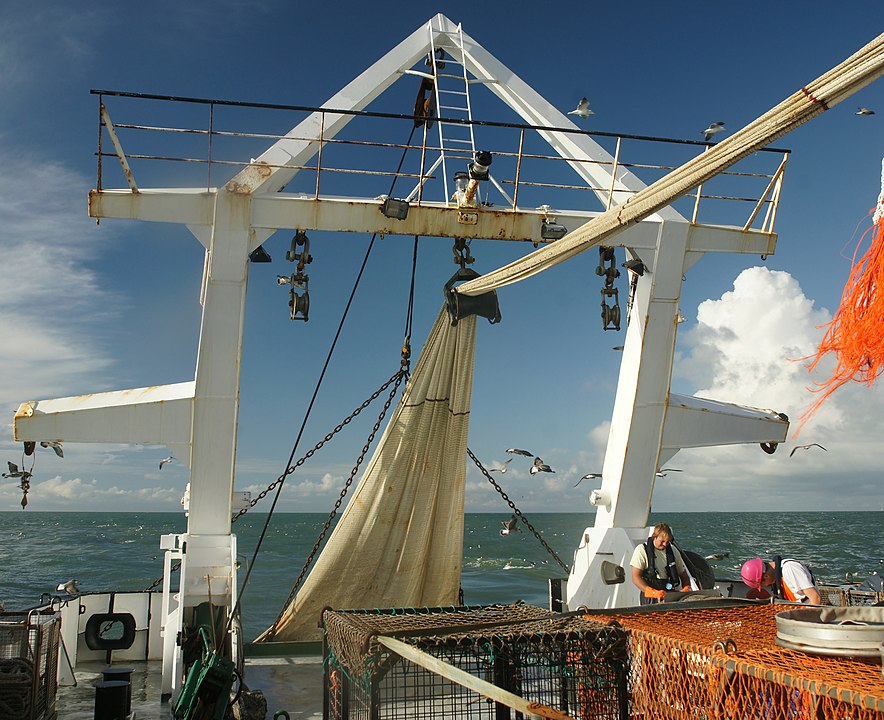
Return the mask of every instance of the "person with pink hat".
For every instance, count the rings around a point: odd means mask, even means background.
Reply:
[[[806,566],[794,559],[782,559],[778,556],[772,561],[764,561],[758,557],[748,560],[742,565],[741,574],[744,583],[755,591],[761,591],[764,587],[772,596],[790,601],[818,605],[822,604],[822,598],[812,573]]]

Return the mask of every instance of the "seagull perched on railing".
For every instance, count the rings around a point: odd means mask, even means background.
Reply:
[[[716,122],[712,122],[702,133],[704,134],[704,140],[708,142],[717,134],[725,130],[725,123],[721,121]]]
[[[818,447],[826,452],[826,448],[821,445],[817,443],[810,443],[812,444],[801,445],[794,447],[791,451],[789,457],[792,457],[798,449],[809,449],[812,447]]]
[[[551,469],[549,465],[544,463],[540,457],[534,457],[534,463],[530,469],[529,468],[529,473],[533,475],[542,472],[556,473]]]
[[[56,592],[63,592],[71,596],[79,595],[79,581],[75,579],[71,579],[64,583],[60,583],[56,588]]]
[[[526,450],[521,449],[517,448],[510,448],[505,451],[510,454],[520,455],[528,457],[532,457],[534,454]]]
[[[41,447],[48,448],[52,448],[56,455],[60,458],[64,457],[62,445],[60,441],[50,440],[45,441],[40,442]]]
[[[589,109],[589,98],[583,97],[578,103],[575,109],[566,114],[573,114],[585,119],[589,116],[595,113]]]

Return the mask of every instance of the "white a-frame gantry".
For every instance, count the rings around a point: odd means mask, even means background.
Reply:
[[[465,82],[484,85],[530,125],[588,186],[594,187],[604,206],[619,203],[645,186],[588,135],[554,130],[578,128],[561,113],[445,16],[437,14],[326,102],[324,108],[341,112],[314,112],[219,188],[140,188],[130,171],[126,189],[100,189],[90,192],[89,215],[98,218],[121,218],[185,224],[205,248],[201,327],[194,380],[178,384],[23,403],[15,417],[15,437],[22,442],[61,438],[66,442],[152,443],[167,446],[190,470],[190,501],[187,533],[165,540],[171,558],[181,558],[180,593],[167,597],[164,625],[164,693],[175,693],[181,685],[181,650],[175,641],[196,606],[209,600],[230,610],[236,599],[235,544],[231,523],[245,298],[250,254],[278,229],[333,230],[540,242],[545,210],[472,206],[466,222],[462,208],[450,200],[413,202],[405,219],[392,219],[379,212],[381,201],[375,198],[306,196],[284,190],[306,164],[352,120],[399,77],[420,74],[413,67],[440,48],[463,65]],[[645,533],[655,473],[679,448],[743,442],[782,442],[788,425],[772,413],[669,394],[681,282],[687,269],[706,252],[773,253],[776,237],[770,230],[694,224],[668,207],[618,236],[616,242],[643,265],[632,305],[601,489],[596,493],[597,519],[581,546],[569,583],[569,604],[599,606],[633,604],[638,600],[629,584],[604,585],[599,579],[599,557],[620,564]],[[595,214],[579,210],[556,210],[557,221],[576,228]]]

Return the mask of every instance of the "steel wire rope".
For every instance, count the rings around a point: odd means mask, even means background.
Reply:
[[[406,317],[406,342],[403,347],[400,368],[394,376],[395,384],[370,435],[356,464],[327,520],[325,525],[291,591],[288,599],[270,629],[270,638],[274,637],[279,622],[313,560],[314,556],[339,508],[349,488],[361,462],[382,421],[403,378],[408,372],[408,359],[406,355],[411,328],[411,319],[413,307],[415,264],[417,256],[417,236],[415,236],[411,285]],[[377,237],[375,232],[370,242],[319,378],[288,461],[286,470],[277,481],[277,489],[244,579],[231,616],[239,609],[242,597],[248,584],[253,566],[262,545],[286,477],[294,471],[292,463],[303,433],[346,319]],[[397,177],[403,165],[417,126],[413,126],[406,142],[387,195],[392,196]],[[387,387],[390,381],[383,386]]]
[[[570,568],[565,564],[554,550],[548,544],[502,488],[490,475],[481,462],[469,448],[467,448],[467,454],[472,460],[485,477],[508,504],[512,510],[529,529],[535,537],[566,573],[570,573]]]

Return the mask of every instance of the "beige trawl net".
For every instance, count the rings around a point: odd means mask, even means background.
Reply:
[[[406,389],[368,465],[336,527],[301,589],[284,613],[272,638],[266,630],[257,641],[320,640],[321,634],[318,625],[323,608],[367,608],[454,605],[457,600],[461,576],[466,452],[475,349],[476,316],[461,319],[454,327],[444,308],[437,318]]]

